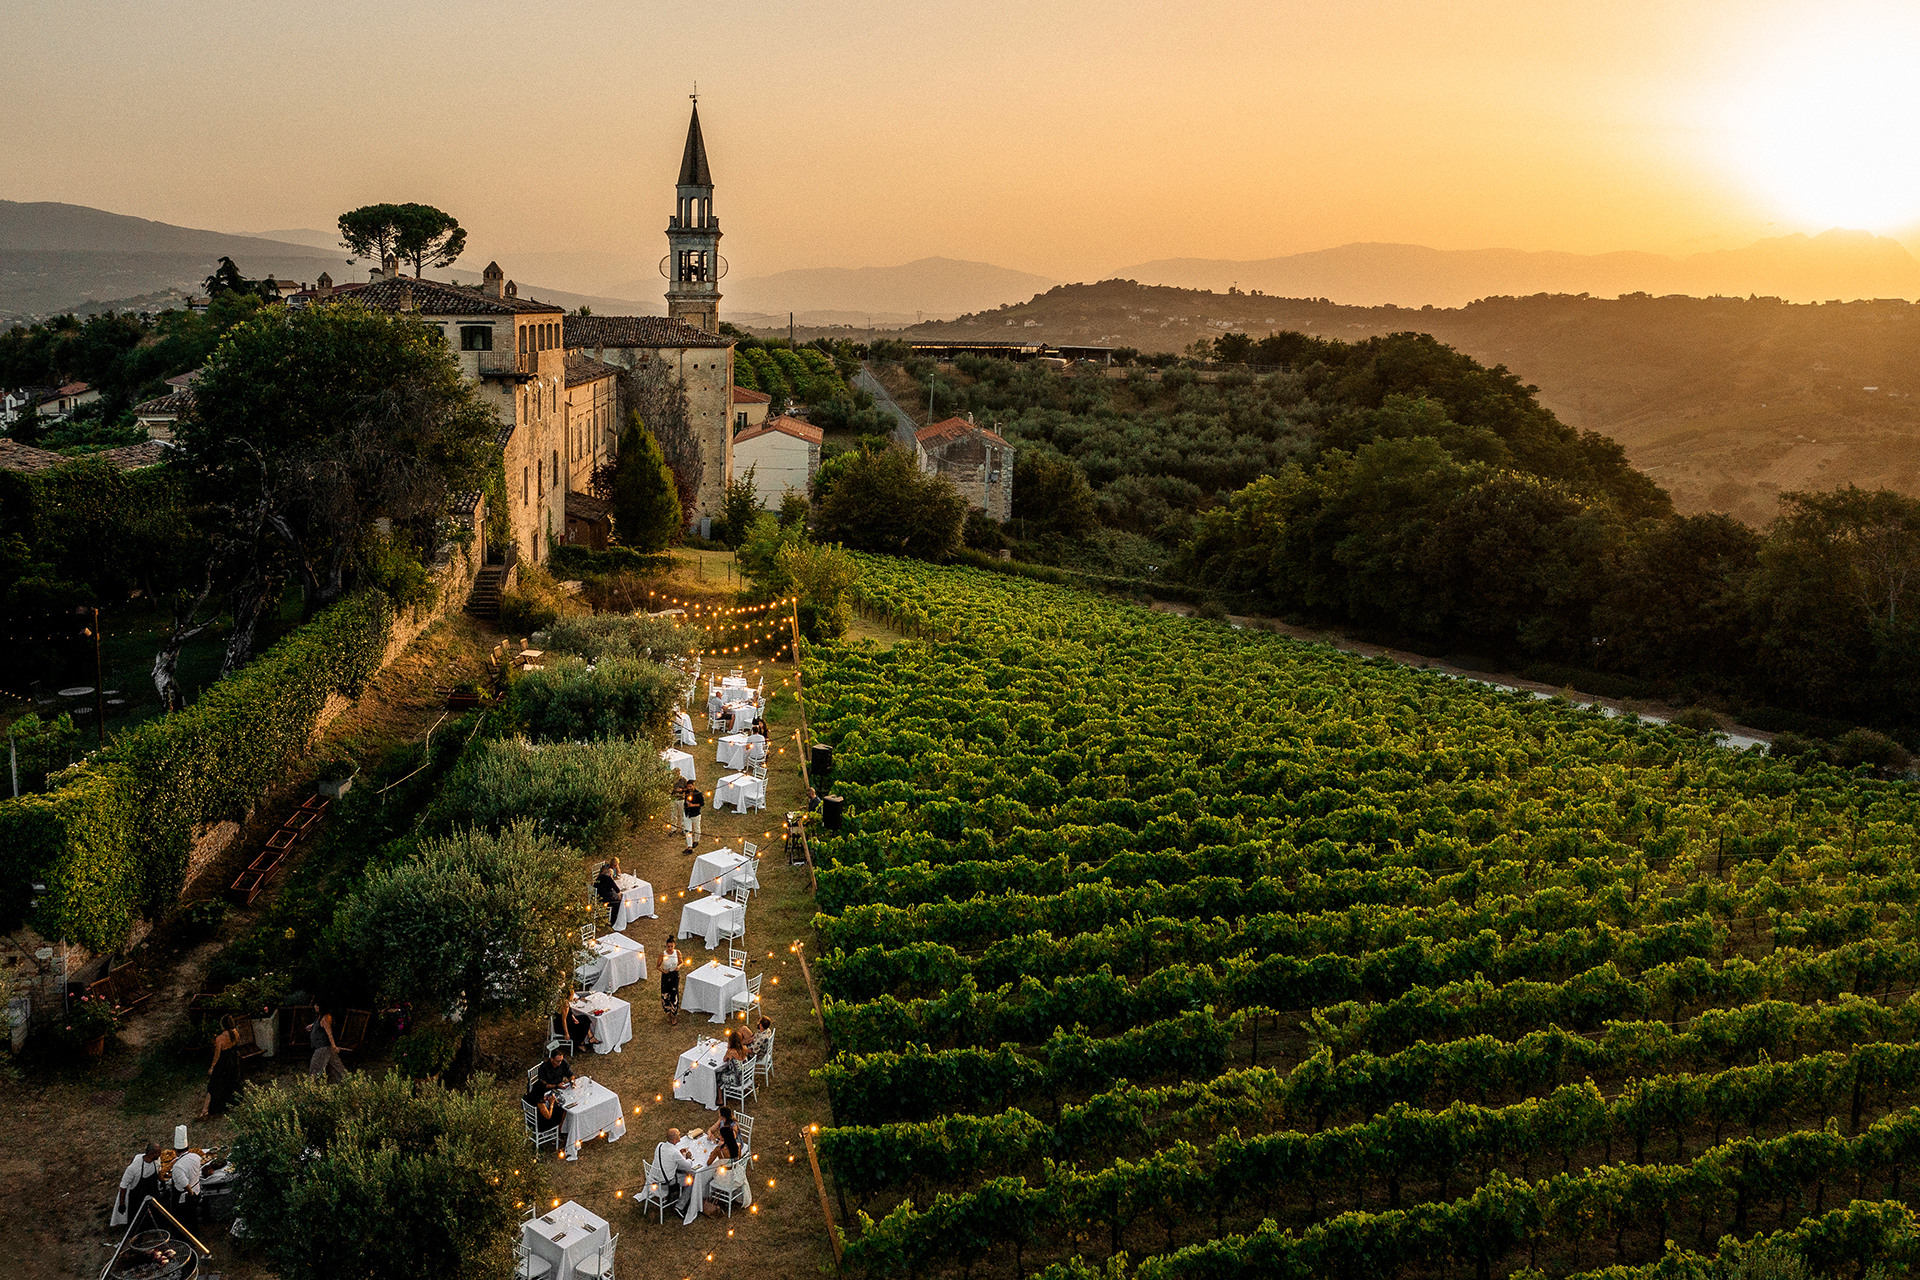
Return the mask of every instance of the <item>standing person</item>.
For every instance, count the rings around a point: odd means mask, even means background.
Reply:
[[[663,1010],[671,1025],[676,1025],[680,1002],[680,975],[678,971],[681,959],[678,952],[674,935],[668,934],[660,959],[660,987]]]
[[[671,793],[671,799],[674,828],[684,829],[686,816],[684,804],[686,793],[691,783],[683,776],[676,774]]]
[[[145,1201],[158,1195],[160,1182],[160,1148],[157,1142],[149,1142],[143,1151],[135,1156],[123,1173],[110,1219],[110,1226],[124,1226],[137,1216]]]
[[[333,1019],[329,1011],[317,1017],[310,1031],[310,1042],[313,1052],[310,1062],[310,1075],[317,1078],[323,1076],[331,1083],[338,1083],[344,1080],[347,1073],[332,1032]]]
[[[204,1119],[212,1115],[224,1114],[228,1104],[239,1088],[240,1066],[238,1046],[240,1040],[235,1017],[229,1016],[222,1019],[222,1029],[212,1042],[213,1060],[208,1070],[208,1086],[197,1118]]]
[[[686,840],[686,851],[690,854],[694,851],[696,842],[701,836],[701,813],[706,799],[697,784],[690,783],[684,801]]]
[[[176,1205],[175,1211],[182,1224],[190,1228],[199,1226],[201,1190],[202,1157],[198,1149],[188,1148],[174,1159],[170,1179]]]

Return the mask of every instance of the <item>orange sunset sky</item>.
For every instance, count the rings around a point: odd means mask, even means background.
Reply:
[[[480,254],[558,250],[657,254],[696,77],[730,260],[746,276],[796,267],[884,265],[938,253],[1074,280],[1157,256],[1258,258],[1368,239],[1454,248],[1700,251],[1839,224],[1919,242],[1920,6],[1703,0],[1238,3],[1221,0],[1081,3],[642,3],[589,0],[290,3],[268,0],[4,0],[0,21],[9,55],[0,78],[0,199],[65,201],[220,231],[329,227],[340,210],[375,201],[426,201],[456,214]]]

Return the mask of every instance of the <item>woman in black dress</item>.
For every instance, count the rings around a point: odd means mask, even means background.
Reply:
[[[208,1087],[199,1118],[223,1114],[240,1085],[239,1037],[234,1017],[228,1016],[222,1019],[222,1029],[213,1040],[214,1058],[208,1073]]]

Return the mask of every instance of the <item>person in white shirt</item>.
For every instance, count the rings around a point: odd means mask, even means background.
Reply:
[[[654,1157],[655,1174],[664,1180],[670,1180],[674,1187],[674,1212],[685,1214],[688,1199],[693,1195],[694,1177],[701,1167],[680,1150],[681,1132],[676,1128],[669,1128],[665,1140],[657,1145]]]
[[[189,1149],[176,1157],[172,1167],[171,1184],[177,1206],[175,1211],[184,1226],[198,1226],[200,1201],[202,1158],[197,1150]]]
[[[724,717],[725,706],[717,690],[710,693],[707,703],[707,709],[710,728],[718,726]]]
[[[766,765],[768,755],[766,742],[762,740],[755,740],[750,746],[747,755],[747,763],[749,767]]]
[[[110,1221],[110,1226],[124,1226],[137,1214],[146,1200],[158,1194],[159,1185],[159,1159],[161,1149],[157,1143],[150,1142],[143,1151],[135,1156],[122,1175]]]

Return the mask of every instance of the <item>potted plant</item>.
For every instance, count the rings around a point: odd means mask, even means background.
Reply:
[[[343,797],[350,790],[353,778],[357,774],[359,766],[350,756],[337,755],[322,765],[317,788],[321,795],[336,799]]]
[[[103,996],[80,995],[72,1001],[65,1017],[58,1026],[57,1035],[66,1046],[89,1058],[100,1057],[108,1039],[119,1027],[119,1018],[111,999]]]

